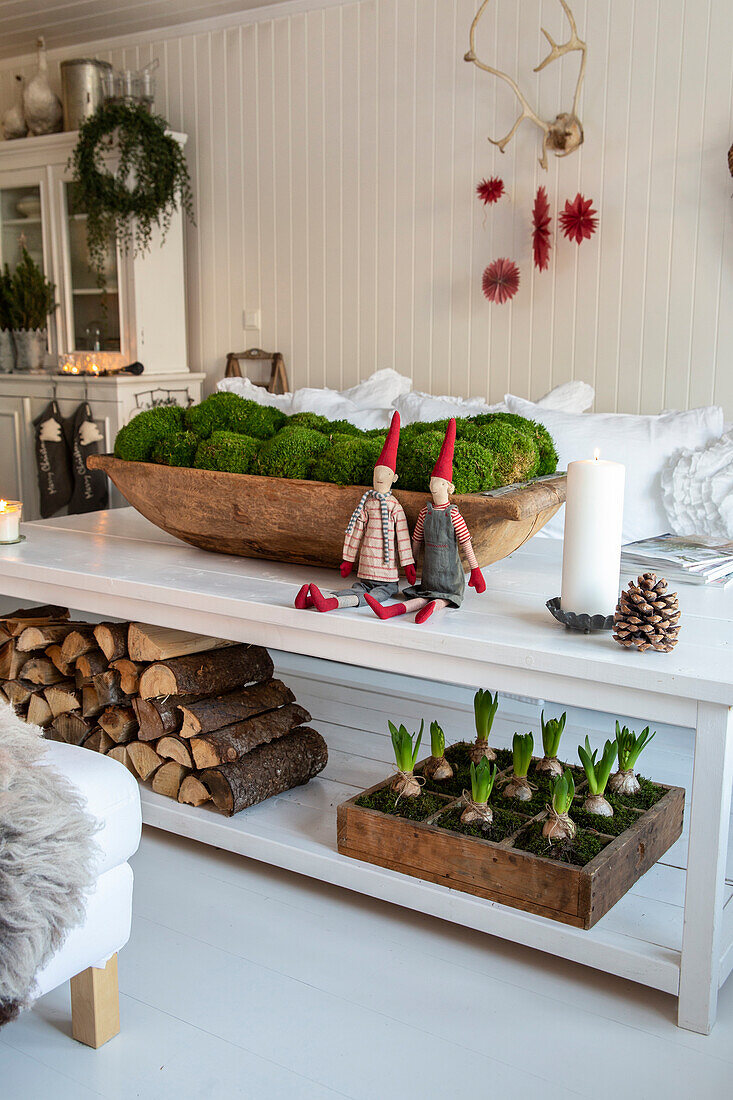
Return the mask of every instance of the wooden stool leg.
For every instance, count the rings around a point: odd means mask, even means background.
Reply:
[[[105,969],[89,968],[71,979],[72,1034],[74,1039],[96,1049],[105,1043],[119,1032],[119,996],[117,954],[109,959]]]

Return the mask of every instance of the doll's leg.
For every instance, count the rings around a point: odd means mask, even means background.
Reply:
[[[357,593],[349,590],[328,596],[325,596],[315,584],[310,584],[310,594],[314,605],[319,612],[326,612],[348,607],[358,607],[359,603],[359,597]]]
[[[400,602],[390,605],[386,605],[381,603],[370,594],[366,593],[364,598],[372,610],[380,619],[385,620],[395,616],[406,614],[406,605]]]
[[[423,605],[421,610],[419,610],[415,617],[416,624],[422,624],[430,617],[435,610],[448,606],[449,601],[442,599],[437,599],[432,601],[419,601]],[[410,601],[417,604],[418,601]]]
[[[300,589],[295,598],[294,603],[295,608],[303,610],[310,607],[314,604],[310,594],[310,584],[304,584]]]

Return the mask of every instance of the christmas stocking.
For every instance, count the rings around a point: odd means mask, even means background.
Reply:
[[[102,470],[87,470],[86,460],[89,455],[99,452],[99,445],[103,437],[92,417],[88,403],[84,402],[77,409],[73,417],[64,422],[71,453],[73,477],[73,490],[69,506],[69,514],[75,514],[100,510],[108,507],[109,499],[107,476]]]
[[[33,421],[35,428],[35,444],[40,500],[40,513],[43,518],[47,518],[65,506],[70,500],[72,493],[72,477],[69,452],[63,429],[63,421],[56,400],[50,402],[44,411]]]

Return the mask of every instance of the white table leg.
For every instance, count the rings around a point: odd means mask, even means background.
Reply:
[[[685,910],[678,1008],[678,1026],[703,1034],[709,1033],[716,1019],[719,978],[724,887],[733,776],[733,710],[721,705],[698,703],[693,782],[689,809],[690,821],[688,866],[686,880]]]

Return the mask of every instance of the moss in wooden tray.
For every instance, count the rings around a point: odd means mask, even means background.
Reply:
[[[597,814],[589,813],[582,809],[583,796],[574,804],[570,812],[571,819],[582,829],[591,829],[610,836],[618,836],[636,822],[639,818],[639,813],[622,804],[615,796],[606,793],[606,797],[613,807],[614,813],[612,817],[606,817]]]
[[[387,788],[382,788],[370,794],[363,795],[355,801],[357,806],[373,809],[394,816],[417,821],[422,821],[446,805],[445,800],[426,792],[417,797],[399,797]]]
[[[611,840],[580,829],[573,840],[550,844],[542,834],[542,822],[530,824],[514,842],[513,847],[517,849],[553,860],[582,867],[593,859]]]
[[[538,789],[533,791],[531,800],[523,801],[513,798],[507,798],[504,794],[504,783],[494,795],[494,804],[514,810],[519,812],[527,817],[532,817],[544,811],[550,799],[549,790],[541,790],[538,784]],[[536,786],[533,778],[530,782]]]
[[[457,743],[446,748],[445,757],[455,770],[452,778],[447,780],[428,780],[424,788],[427,791],[443,793],[449,796],[460,797],[464,790],[471,790],[469,745],[465,743]],[[496,762],[499,772],[512,765],[512,754],[509,750],[501,749],[496,749],[497,758]]]
[[[438,827],[471,836],[475,836],[485,840],[496,842],[502,841],[519,829],[525,819],[514,812],[493,808],[493,822],[488,827],[479,822],[463,825],[460,822],[462,807],[458,807],[442,815],[435,823]]]
[[[613,795],[612,798],[624,806],[645,810],[651,808],[667,794],[666,789],[641,776],[636,775],[641,789],[636,795]]]

